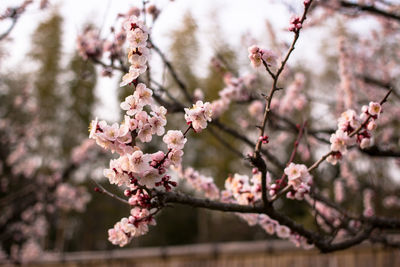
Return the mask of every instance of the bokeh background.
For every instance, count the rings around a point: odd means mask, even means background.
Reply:
[[[98,28],[99,37],[107,38],[118,14],[125,12],[133,6],[141,7],[142,1],[122,1],[100,0],[72,1],[51,0],[45,9],[40,9],[38,1],[27,7],[8,36],[0,42],[0,136],[1,140],[0,215],[1,248],[4,254],[22,253],[32,238],[43,250],[58,251],[104,250],[114,248],[107,240],[107,230],[128,213],[129,208],[116,201],[93,191],[95,179],[115,194],[122,194],[107,182],[101,173],[112,156],[86,142],[89,122],[96,117],[112,122],[119,121],[123,118],[118,104],[131,92],[129,88],[118,88],[122,73],[115,72],[111,77],[104,77],[102,67],[80,57],[76,47],[77,36],[89,25]],[[252,74],[255,78],[255,90],[265,89],[269,82],[264,72],[252,69],[247,58],[247,48],[254,43],[283,52],[292,36],[287,30],[291,14],[301,13],[302,1],[223,0],[213,1],[166,1],[153,1],[162,12],[152,26],[152,39],[171,61],[191,91],[201,87],[207,101],[216,99],[220,90],[225,87],[223,77],[212,62],[216,59],[223,61],[231,73],[243,75]],[[301,73],[306,81],[302,92],[310,104],[300,113],[290,113],[291,120],[297,122],[311,116],[310,127],[331,129],[335,126],[334,115],[330,110],[335,104],[331,93],[340,81],[338,74],[338,35],[345,36],[349,41],[368,37],[381,29],[374,18],[362,17],[354,21],[343,21],[342,17],[333,15],[318,26],[306,29],[290,61],[291,73],[286,76],[285,85],[295,81],[295,73]],[[157,218],[158,224],[146,235],[131,242],[130,247],[155,246],[247,240],[274,239],[259,227],[251,227],[235,215],[176,205],[172,208],[166,208]],[[227,176],[236,172],[250,172],[249,165],[225,147],[220,138],[246,154],[246,147],[225,133],[214,133],[212,126],[210,131],[191,137],[190,144],[185,152],[184,166],[191,166],[212,177],[221,189]],[[248,123],[251,117],[241,103],[235,103],[221,120],[228,124],[234,123],[250,131],[253,126]],[[298,221],[312,227],[314,218],[304,207],[287,200],[279,202],[279,208]],[[175,95],[180,97],[173,80],[165,70],[159,57],[155,55],[151,59],[152,75]],[[367,181],[372,184],[380,176],[396,177],[399,170],[393,159],[374,170],[374,178]],[[291,152],[294,134],[279,137],[288,139],[274,153],[280,159]],[[183,120],[182,114],[172,114],[169,118],[168,129],[180,128]],[[16,0],[1,0],[0,14],[6,12],[7,7],[16,7],[24,2]],[[374,40],[382,43],[382,54],[387,54],[391,47],[399,44],[388,39]],[[7,19],[0,21],[0,32],[5,32],[13,21]],[[328,195],[334,190],[332,180],[328,177],[320,182],[328,185]],[[183,182],[178,189],[195,194]],[[368,165],[359,172],[361,177],[369,173]],[[384,182],[389,187],[397,182],[389,179]],[[330,175],[340,169],[333,167],[326,172]],[[154,150],[160,139],[146,149]],[[313,162],[312,158],[303,156],[302,161]],[[352,199],[347,199],[347,204],[351,205]],[[83,151],[90,151],[83,158]]]

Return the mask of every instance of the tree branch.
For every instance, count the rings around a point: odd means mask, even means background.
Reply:
[[[164,63],[171,74],[172,77],[175,81],[181,90],[186,99],[189,103],[192,103],[192,97],[189,93],[187,87],[183,81],[179,78],[177,73],[172,65],[167,59],[160,49],[149,39],[149,43],[150,43],[152,47],[157,53],[160,57]]]
[[[340,1],[340,6],[344,8],[360,10],[358,11],[364,11],[370,13],[374,15],[377,15],[396,20],[400,23],[400,15],[393,13],[388,12],[384,10],[378,8],[373,5],[367,5],[359,3],[355,3],[346,1]]]

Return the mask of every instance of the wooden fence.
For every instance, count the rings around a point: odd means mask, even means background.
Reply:
[[[308,250],[299,249],[284,241],[258,241],[256,242],[242,242],[211,244],[205,244],[178,246],[146,248],[124,249],[107,251],[66,253],[62,254],[54,253],[47,253],[37,262],[28,265],[32,267],[40,266],[51,267],[66,266],[64,267],[87,266],[99,267],[114,266],[151,267],[155,266],[170,267],[236,267],[240,266],[293,267],[371,267],[400,267],[400,250],[391,249],[365,244],[343,251],[327,254],[321,254],[316,249]]]

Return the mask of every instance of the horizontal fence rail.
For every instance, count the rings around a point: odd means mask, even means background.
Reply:
[[[309,267],[342,267],[375,267],[379,266],[386,267],[400,267],[400,249],[389,249],[368,244],[363,244],[348,250],[327,254],[322,254],[315,249],[307,250],[294,247],[291,243],[284,241],[254,241],[252,242],[239,242],[160,247],[124,249],[105,251],[96,251],[61,253],[44,253],[38,261],[27,265],[32,267],[41,266],[51,267],[64,266],[68,267],[77,266],[94,266],[98,267],[115,266],[151,267],[156,266],[168,267],[191,266],[204,267],[266,266],[277,267]],[[11,264],[3,263],[2,266],[12,266]]]

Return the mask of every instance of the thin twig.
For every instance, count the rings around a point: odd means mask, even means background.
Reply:
[[[308,168],[308,172],[310,172],[315,169],[335,151],[330,151],[324,155],[316,162]],[[370,119],[371,117],[372,119],[372,115],[368,115],[368,116],[362,124],[349,135],[349,137],[352,137],[361,131],[368,123]],[[392,91],[392,89],[391,88],[380,102],[380,105],[383,105],[387,100]]]
[[[100,184],[95,180],[92,177],[91,179],[97,186],[99,190],[97,191],[100,193],[106,194],[107,195],[125,204],[126,204],[130,205],[128,201],[108,191]]]
[[[295,50],[295,45],[300,35],[300,29],[294,32],[294,38],[287,53],[280,66],[276,73],[277,74],[273,74],[266,63],[263,59],[263,63],[273,80],[273,83],[269,95],[265,97],[266,99],[266,105],[265,109],[262,123],[260,127],[259,126],[260,132],[259,137],[264,136],[265,128],[268,118],[269,113],[271,108],[271,102],[275,92],[279,90],[277,86],[280,75],[284,69],[287,62],[291,54]],[[305,20],[307,12],[313,1],[311,0],[309,4],[305,6],[300,22],[302,25]],[[256,144],[254,152],[255,152],[255,156],[259,155],[261,148],[262,144],[262,140],[260,138]]]
[[[160,49],[155,45],[151,39],[149,39],[149,42],[154,50],[155,51],[158,53],[161,59],[164,63],[167,68],[171,74],[172,77],[175,81],[188,102],[192,103],[192,97],[189,93],[187,87],[183,81],[179,77],[177,73],[172,65],[167,59]]]

